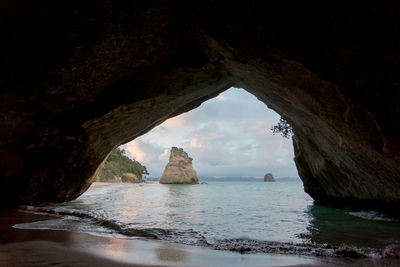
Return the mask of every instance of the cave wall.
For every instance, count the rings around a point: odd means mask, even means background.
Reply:
[[[400,89],[399,71],[400,7],[396,1],[371,1],[347,3],[306,1],[300,3],[259,1],[230,2],[226,1],[142,1],[54,1],[5,1],[0,6],[1,58],[0,89],[1,114],[0,121],[0,203],[4,206],[43,202],[56,202],[74,199],[86,190],[96,169],[114,147],[138,137],[169,118],[190,110],[232,86],[245,88],[289,121],[294,131],[295,162],[307,193],[320,202],[346,202],[350,201],[395,205],[400,202]]]

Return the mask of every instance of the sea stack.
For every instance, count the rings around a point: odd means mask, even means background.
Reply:
[[[275,182],[275,180],[272,174],[271,173],[267,173],[264,177],[264,182]]]
[[[162,176],[160,180],[160,184],[197,184],[199,183],[197,174],[192,165],[192,159],[188,155],[182,148],[172,147],[170,156],[168,164],[166,166]]]

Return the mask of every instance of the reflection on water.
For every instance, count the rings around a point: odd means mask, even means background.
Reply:
[[[189,256],[186,251],[182,249],[178,249],[172,246],[162,243],[161,246],[155,249],[155,253],[157,257],[157,259],[163,262],[165,261],[168,262],[175,262],[173,263],[183,262],[187,261],[188,256]]]
[[[308,228],[309,234],[304,235],[312,241],[319,243],[325,243],[337,245],[344,244],[352,244],[361,247],[372,247],[381,248],[391,244],[400,244],[400,225],[397,220],[388,218],[379,213],[371,211],[356,211],[340,209],[318,205],[310,205],[308,212],[311,216]],[[365,219],[368,215],[369,219]]]
[[[400,223],[375,212],[337,209],[312,204],[313,200],[305,193],[300,182],[251,183],[233,182],[216,182],[205,185],[171,185],[147,184],[140,186],[136,184],[112,185],[105,187],[92,187],[75,201],[37,208],[42,211],[64,215],[61,219],[37,222],[15,226],[16,228],[35,229],[59,229],[103,235],[117,234],[127,238],[138,236],[162,239],[178,243],[212,247],[216,244],[225,244],[231,240],[239,240],[238,244],[252,244],[250,250],[257,251],[257,246],[264,246],[272,242],[301,244],[310,241],[320,244],[340,245],[344,244],[357,246],[382,248],[391,244],[399,244],[400,236]],[[165,254],[161,248],[160,255]],[[115,247],[119,244],[109,244]]]
[[[169,184],[165,184],[161,186],[163,186],[168,188],[168,196],[171,198],[172,202],[176,202],[175,200],[178,198],[185,198],[188,196],[192,196],[193,198],[193,185],[179,185]]]
[[[201,203],[199,203],[199,194],[198,190],[194,190],[194,185],[162,185],[168,189],[164,205],[166,209],[165,216],[166,214],[166,220],[175,224],[179,223],[183,221],[189,223],[195,219],[196,215],[200,209]]]
[[[97,244],[96,250],[97,253],[101,252],[100,255],[121,260],[127,260],[131,257],[129,256],[130,252],[135,250],[134,245],[135,247],[135,242],[129,242],[129,240],[127,240],[115,238],[111,239],[112,238],[108,239],[104,239],[101,243]]]

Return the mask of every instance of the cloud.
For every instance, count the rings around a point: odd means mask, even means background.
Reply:
[[[259,134],[264,135],[269,132],[270,132],[270,128],[268,122],[260,120],[256,120],[258,121],[253,121],[249,126],[249,131],[253,132],[255,134]]]
[[[148,163],[151,159],[149,156],[148,150],[147,152],[146,149],[146,143],[145,143],[140,140],[134,140],[126,144],[126,149],[134,159],[142,163]]]
[[[162,125],[164,127],[168,129],[176,128],[180,127],[184,127],[187,123],[187,115],[185,114],[179,116],[171,118],[165,121]]]
[[[222,102],[223,101],[227,100],[227,98],[228,98],[226,94],[219,94],[216,98],[215,96],[215,100],[218,101]]]
[[[166,161],[164,160],[168,159],[169,154],[169,150],[168,149],[164,149],[163,153],[158,156],[158,159],[162,161]]]
[[[190,145],[189,143],[190,148],[195,149],[199,149],[203,148],[203,145],[200,139],[197,135],[193,136],[192,136],[190,140]]]
[[[168,120],[148,133],[127,144],[126,148],[135,159],[145,164],[152,176],[161,176],[163,170],[168,161],[170,147],[175,146],[182,147],[193,159],[193,165],[200,176],[244,176],[261,177],[269,171],[277,177],[290,176],[298,176],[293,160],[293,146],[291,140],[282,138],[281,136],[272,134],[270,128],[279,121],[280,116],[243,89],[232,88],[222,93],[217,97],[206,102],[196,109]]]
[[[128,152],[128,156],[138,161],[142,164],[146,166],[151,176],[158,176],[163,170],[168,161],[169,157],[169,149],[145,141],[140,138],[138,138],[128,143],[123,148]]]

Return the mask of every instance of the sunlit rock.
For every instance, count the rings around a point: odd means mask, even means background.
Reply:
[[[199,183],[197,174],[192,165],[192,159],[188,155],[182,148],[172,147],[168,164],[166,166],[160,181],[161,184],[197,184]]]

